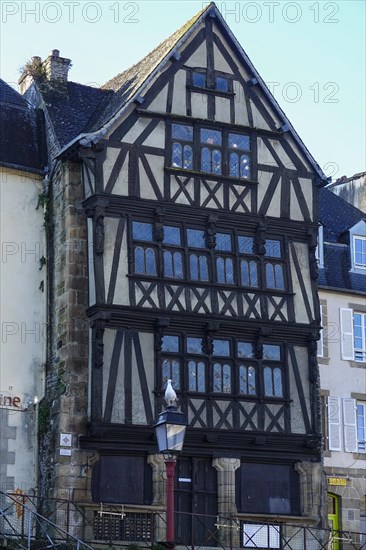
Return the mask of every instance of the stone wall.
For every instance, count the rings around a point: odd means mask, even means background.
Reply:
[[[81,452],[78,448],[78,436],[85,433],[87,419],[89,327],[86,315],[87,301],[87,254],[86,219],[81,207],[82,187],[79,164],[69,162],[64,164],[53,180],[51,190],[48,215],[49,223],[48,232],[50,256],[49,263],[49,323],[46,398],[40,405],[41,467],[41,495],[57,498],[76,498],[76,491],[78,500],[87,500],[87,473],[91,453]],[[62,446],[62,453],[71,451],[71,456],[60,454],[60,437],[62,433],[71,435],[71,447]]]

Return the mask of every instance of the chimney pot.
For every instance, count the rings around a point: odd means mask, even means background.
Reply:
[[[60,53],[61,52],[57,49],[53,49],[52,51],[51,49],[50,55],[55,57],[59,57]]]

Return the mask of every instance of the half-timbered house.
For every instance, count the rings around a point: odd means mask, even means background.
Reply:
[[[320,402],[316,353],[320,325],[315,251],[318,227],[318,189],[326,179],[213,3],[209,5],[135,66],[115,77],[98,90],[66,81],[69,62],[55,49],[44,63],[49,81],[33,82],[25,94],[45,110],[54,169],[50,188],[53,220],[52,247],[62,252],[51,257],[51,320],[48,392],[54,429],[72,434],[71,456],[62,451],[62,442],[54,434],[55,452],[48,432],[43,449],[44,472],[53,472],[54,495],[65,496],[70,489],[97,502],[130,504],[143,508],[164,504],[163,459],[157,452],[153,424],[162,408],[166,382],[170,377],[189,426],[183,452],[177,463],[176,511],[210,515],[205,526],[213,528],[218,516],[284,521],[288,517],[305,524],[318,524],[324,516],[322,495]],[[176,539],[186,541],[193,526],[190,519],[178,522]],[[23,74],[24,89],[31,84]],[[222,540],[232,535],[223,529]]]

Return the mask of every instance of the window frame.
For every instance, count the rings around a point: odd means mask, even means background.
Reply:
[[[176,360],[179,364],[179,387],[173,385],[178,394],[193,396],[209,396],[216,398],[224,398],[228,399],[237,398],[244,401],[264,401],[273,403],[284,402],[288,398],[286,373],[283,347],[280,342],[268,343],[268,345],[278,346],[280,351],[279,359],[255,359],[254,354],[254,343],[237,337],[215,336],[213,340],[213,348],[210,353],[206,353],[205,344],[205,336],[201,334],[170,332],[163,336],[172,336],[178,338],[178,351],[168,351],[161,349],[157,355],[157,365],[158,371],[157,378],[157,392],[164,392],[166,385],[163,367],[166,360],[172,361]],[[269,368],[280,370],[282,395],[268,395],[265,390],[264,369]],[[241,367],[252,368],[254,373],[254,391],[246,393],[241,391]],[[194,366],[189,363],[195,362],[196,376],[199,363],[202,363],[204,382],[203,386],[199,385],[195,388],[191,386],[190,369]],[[225,353],[215,352],[215,342],[227,342],[229,351]],[[242,356],[239,351],[239,344],[248,345],[252,350],[250,356]],[[221,386],[218,390],[215,381],[215,371],[218,364],[221,370]],[[190,338],[198,339],[200,347],[195,351],[189,348],[188,343]],[[229,376],[226,382],[230,388],[229,392],[225,388],[225,379],[224,370],[229,368]],[[247,378],[247,384],[248,390],[250,382]]]
[[[357,447],[358,453],[366,454],[366,402],[358,401],[357,399],[356,403],[357,411],[356,409],[357,429]],[[360,426],[359,417],[361,417],[363,422],[363,426]],[[363,414],[361,416],[359,413],[359,408],[363,410]],[[362,429],[363,431],[363,440],[360,435]]]
[[[226,178],[236,182],[252,182],[251,175],[253,164],[252,133],[247,129],[240,130],[236,129],[232,130],[225,126],[207,120],[203,121],[190,120],[186,122],[180,121],[172,121],[170,128],[170,140],[171,146],[167,148],[169,158],[166,158],[166,168],[186,172],[193,172],[217,179]],[[220,150],[221,154],[221,172],[207,171],[202,171],[202,149],[207,148],[211,151]],[[173,164],[174,144],[179,143],[183,146],[191,143],[192,153],[192,160],[191,167],[178,166]],[[248,157],[249,167],[249,177],[240,177],[240,166],[238,176],[230,175],[230,153],[236,152],[239,154],[239,158],[244,155]],[[248,139],[248,150],[234,149],[229,147],[229,136],[233,134],[244,137]],[[220,132],[221,136],[221,145],[205,143],[201,142],[201,134],[202,130]],[[173,136],[175,126],[185,126],[191,129],[193,138],[189,141],[174,137]],[[184,157],[182,148],[182,166],[184,163]],[[197,87],[197,91],[202,89]]]
[[[354,358],[355,362],[363,363],[366,362],[366,313],[353,310],[353,338]],[[357,336],[358,339],[361,339],[361,347],[356,347],[356,330],[355,317],[360,315],[361,324],[356,326],[360,326],[361,330],[361,336]]]
[[[365,237],[361,235],[352,235],[352,262],[354,269],[359,270],[366,270],[366,237]],[[363,263],[358,263],[356,260],[356,242],[357,240],[361,241],[361,249],[365,248],[365,252],[364,254],[361,250],[361,255],[365,254],[365,262]]]

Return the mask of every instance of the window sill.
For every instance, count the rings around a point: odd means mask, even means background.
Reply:
[[[329,357],[317,357],[317,360],[318,364],[325,365],[329,365],[330,359]]]
[[[353,361],[352,360],[348,363],[350,363],[350,367],[355,368],[366,369],[366,362],[363,362]]]
[[[204,179],[219,180],[224,181],[229,183],[240,184],[244,186],[249,185],[258,185],[258,181],[253,180],[236,178],[228,176],[209,173],[199,171],[191,170],[186,170],[180,167],[176,168],[177,167],[166,166],[165,171],[169,173],[184,176],[191,175],[189,176],[204,178]]]

